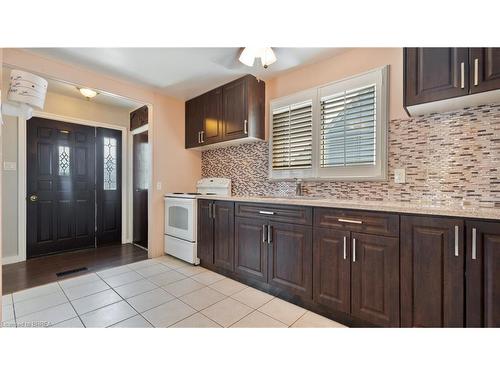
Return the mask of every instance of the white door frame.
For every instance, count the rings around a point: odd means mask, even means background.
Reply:
[[[152,140],[149,123],[130,131],[129,143],[128,145],[129,151],[129,156],[128,165],[130,166],[129,171],[129,178],[128,185],[130,186],[128,199],[129,199],[130,214],[128,218],[128,226],[129,224],[128,232],[130,235],[130,243],[133,243],[133,188],[134,190],[133,181],[133,136],[144,132],[148,132],[148,143],[150,147],[149,158],[151,162],[152,160]],[[148,188],[148,254],[150,254],[151,242],[150,222],[151,217],[152,185],[152,162],[150,164],[151,168],[150,173],[150,180]],[[151,108],[147,108],[149,109],[148,113],[151,113]],[[137,246],[142,248],[142,246],[136,245]]]
[[[3,259],[3,264],[25,261],[27,256],[26,232],[27,222],[27,201],[26,203],[27,190],[27,120],[19,116],[18,121],[18,223],[18,255],[9,257]],[[129,186],[125,183],[128,179],[130,168],[128,161],[129,148],[127,147],[128,143],[128,125],[121,126],[94,121],[76,118],[40,111],[33,111],[33,117],[37,117],[59,121],[94,127],[98,127],[117,130],[121,131],[122,137],[122,236],[121,243],[131,242],[128,223],[128,218],[131,208],[127,199]]]

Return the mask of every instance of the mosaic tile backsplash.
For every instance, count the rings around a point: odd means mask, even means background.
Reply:
[[[303,181],[303,195],[341,199],[378,200],[458,206],[469,205],[473,207],[500,207],[500,104],[479,106],[456,111],[401,120],[392,120],[389,125],[389,180],[381,182]],[[268,142],[258,142],[205,151],[202,154],[202,177],[226,177],[232,179],[232,194],[240,196],[256,195],[273,196],[293,196],[295,192],[295,183],[291,181],[274,182],[268,179]],[[406,168],[406,184],[394,184],[394,168]]]

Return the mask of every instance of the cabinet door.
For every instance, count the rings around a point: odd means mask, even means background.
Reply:
[[[258,280],[267,283],[267,220],[240,217],[236,217],[235,222],[235,272],[240,275]]]
[[[268,239],[269,243],[268,274],[268,280],[269,284],[275,286],[299,296],[307,298],[312,298],[312,228],[308,226],[271,222],[269,228],[270,233]]]
[[[209,266],[214,264],[214,221],[212,218],[212,207],[213,201],[202,199],[198,200],[198,207],[197,244],[197,254],[202,266]]]
[[[221,121],[222,113],[222,88],[217,88],[203,95],[203,131],[201,140],[203,144],[209,144],[221,141],[222,139],[222,119]]]
[[[186,102],[185,107],[185,148],[197,147],[201,145],[200,138],[200,133],[203,129],[203,97],[197,97]]]
[[[464,323],[464,268],[463,221],[458,219],[427,217],[401,216],[401,321],[403,327],[462,327]]]
[[[466,226],[467,249],[466,256],[466,322],[468,327],[500,327],[500,224],[475,221],[467,221]]]
[[[350,232],[320,228],[315,228],[313,234],[313,268],[314,272],[313,289],[315,302],[346,313],[350,313],[351,266],[350,263]]]
[[[352,302],[351,309],[352,315],[368,322],[387,327],[399,327],[399,242],[397,238],[385,237],[381,236],[351,233],[351,284]]]
[[[237,80],[222,87],[223,105],[223,136],[224,140],[228,140],[245,137],[247,136],[248,129],[247,92],[247,85],[246,77]]]
[[[234,270],[234,202],[224,201],[215,201],[214,204],[213,214],[214,224],[214,264],[219,267],[232,271]]]
[[[470,67],[471,71],[470,76],[470,92],[475,93],[493,90],[500,89],[500,48],[470,48]]]
[[[409,106],[461,96],[468,94],[469,84],[468,48],[404,48],[405,90],[405,106]]]

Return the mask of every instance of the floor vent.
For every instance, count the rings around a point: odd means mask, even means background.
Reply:
[[[79,268],[65,271],[56,273],[57,276],[60,277],[79,272],[88,270],[87,267],[81,267],[83,268]]]

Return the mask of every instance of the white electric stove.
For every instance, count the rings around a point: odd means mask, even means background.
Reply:
[[[231,180],[224,178],[205,178],[198,181],[196,185],[196,192],[191,193],[187,192],[177,192],[165,194],[165,228],[164,232],[165,236],[165,253],[196,265],[200,263],[197,254],[197,196],[206,195],[231,196]]]

